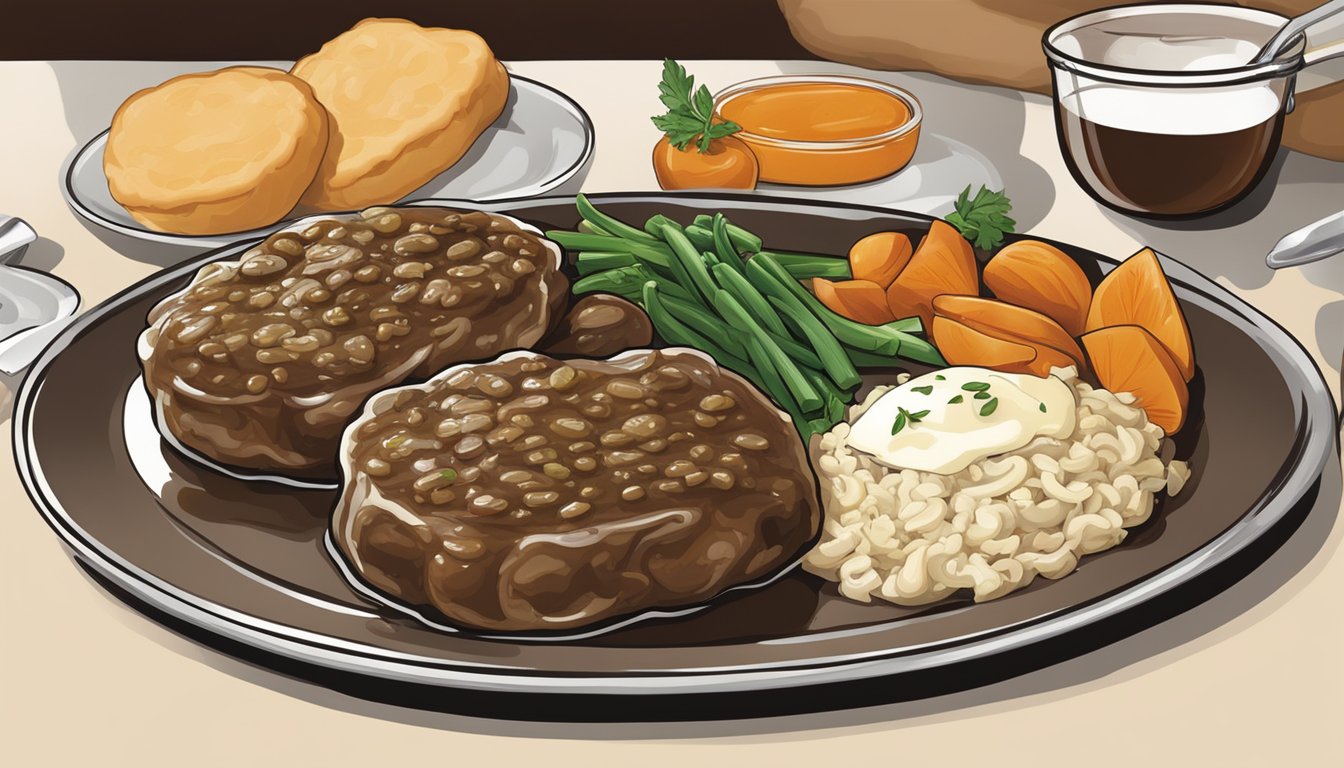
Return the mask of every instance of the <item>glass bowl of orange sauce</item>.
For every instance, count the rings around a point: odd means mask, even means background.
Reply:
[[[729,87],[714,95],[715,109],[719,116],[743,127],[735,136],[749,145],[759,161],[761,181],[795,185],[828,186],[858,184],[891,175],[906,166],[916,150],[922,118],[920,102],[908,91],[876,80],[838,75],[783,76],[755,78]]]

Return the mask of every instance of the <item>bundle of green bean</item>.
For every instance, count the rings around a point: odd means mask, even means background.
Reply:
[[[936,348],[915,334],[922,330],[918,317],[878,326],[863,325],[832,312],[798,282],[811,276],[849,277],[848,262],[843,258],[762,250],[762,239],[730,222],[720,213],[699,216],[687,227],[661,215],[652,216],[641,230],[600,211],[581,194],[576,205],[582,220],[578,231],[549,231],[546,236],[578,254],[576,264],[581,277],[572,287],[576,294],[600,292],[616,294],[641,305],[664,341],[705,351],[720,364],[746,377],[791,415],[804,440],[840,421],[860,381],[857,366],[893,366],[897,357],[932,365],[946,365]]]

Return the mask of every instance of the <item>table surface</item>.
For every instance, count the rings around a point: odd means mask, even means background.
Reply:
[[[1344,613],[1339,607],[1344,584],[1339,467],[1328,470],[1317,504],[1292,540],[1253,573],[1217,597],[1166,623],[1073,660],[996,685],[915,702],[778,719],[672,724],[596,725],[514,723],[426,712],[370,703],[252,667],[181,638],[120,604],[87,578],[40,518],[20,487],[7,440],[0,454],[0,494],[8,527],[0,542],[0,762],[13,765],[360,765],[435,757],[455,761],[508,755],[507,763],[674,765],[735,758],[742,764],[817,765],[886,756],[920,764],[1084,760],[1091,765],[1128,765],[1161,753],[1160,764],[1243,765],[1298,759],[1313,765],[1338,752],[1344,680]],[[1339,401],[1344,338],[1344,257],[1295,270],[1269,271],[1262,257],[1279,236],[1344,205],[1344,166],[1284,151],[1261,189],[1231,211],[1201,222],[1159,227],[1100,208],[1071,180],[1057,149],[1049,100],[1008,90],[956,85],[932,76],[865,72],[939,97],[924,128],[966,141],[990,158],[1002,174],[1024,230],[1118,256],[1147,244],[1206,273],[1283,325],[1312,353]],[[107,126],[114,108],[132,91],[211,64],[135,62],[0,62],[0,103],[7,105],[0,135],[0,212],[25,217],[42,235],[22,263],[50,270],[79,287],[86,309],[183,256],[172,248],[148,247],[85,226],[62,201],[57,179],[60,165],[75,148]],[[580,187],[589,192],[657,189],[647,155],[655,140],[657,61],[527,62],[510,65],[512,71],[553,85],[583,105],[595,122],[599,149]],[[754,76],[801,71],[851,71],[819,62],[706,61],[684,63],[711,89]],[[0,377],[0,420],[8,421],[18,378]]]

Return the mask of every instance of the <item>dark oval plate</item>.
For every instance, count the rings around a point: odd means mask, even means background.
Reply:
[[[238,252],[234,245],[157,274],[89,312],[47,348],[21,387],[14,419],[16,461],[27,488],[49,524],[96,576],[149,615],[229,652],[360,695],[401,697],[421,705],[472,709],[472,701],[526,700],[491,710],[505,716],[557,715],[564,719],[704,716],[713,709],[689,708],[678,694],[727,696],[736,715],[849,706],[859,699],[814,695],[832,684],[859,685],[880,678],[891,698],[909,698],[977,685],[1085,652],[1172,615],[1253,568],[1301,519],[1291,513],[1313,496],[1334,441],[1334,404],[1312,359],[1280,327],[1217,285],[1172,260],[1162,262],[1187,313],[1199,361],[1192,418],[1178,445],[1195,470],[1190,485],[1115,549],[1084,558],[1076,572],[1056,582],[1039,579],[1026,589],[983,605],[955,602],[915,608],[849,602],[821,580],[797,570],[758,590],[729,594],[694,615],[651,619],[592,637],[556,642],[493,639],[436,631],[367,598],[345,582],[322,542],[335,492],[240,481],[202,467],[162,446],[151,446],[151,468],[130,448],[138,429],[123,430],[128,395],[140,376],[133,349],[150,306],[185,283],[202,263]],[[884,228],[923,232],[928,218],[872,208],[751,197],[640,194],[593,196],[604,211],[639,222],[656,212],[687,220],[699,212],[721,210],[778,248],[840,254],[858,237]],[[429,200],[425,202],[508,213],[546,228],[572,228],[577,222],[572,197],[480,204]],[[1060,244],[1096,280],[1116,260]],[[443,696],[444,688],[475,690],[473,698]],[[615,704],[574,708],[574,696]]]

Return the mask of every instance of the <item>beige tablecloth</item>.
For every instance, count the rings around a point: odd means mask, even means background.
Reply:
[[[1341,481],[1337,464],[1327,475],[1316,508],[1286,546],[1247,578],[1208,603],[1134,637],[1025,677],[950,696],[868,709],[769,720],[655,725],[523,724],[435,714],[364,702],[246,665],[180,638],[121,605],[83,576],[19,487],[8,442],[0,451],[0,496],[5,524],[0,553],[0,761],[8,765],[267,766],[490,762],[502,765],[851,765],[878,761],[905,764],[1195,765],[1328,764],[1338,759],[1344,707],[1344,559],[1339,558]],[[1263,255],[1281,234],[1344,205],[1344,166],[1286,152],[1265,185],[1236,211],[1196,225],[1156,227],[1100,209],[1071,180],[1056,149],[1050,106],[1042,97],[990,88],[959,86],[928,76],[879,75],[907,84],[927,101],[926,129],[976,146],[995,164],[1029,231],[1119,256],[1148,244],[1208,274],[1282,324],[1313,354],[1338,399],[1344,340],[1344,258],[1273,274],[1263,265]],[[88,308],[182,255],[95,232],[72,215],[60,196],[57,172],[70,151],[104,128],[117,104],[133,90],[205,64],[0,62],[0,212],[25,217],[43,237],[24,259],[77,285]],[[583,104],[596,125],[599,150],[581,185],[587,192],[656,189],[650,163],[659,63],[639,62],[518,62],[511,70],[555,86]],[[712,90],[751,76],[842,68],[813,62],[685,62]],[[17,379],[0,379],[5,421]],[[1210,439],[1242,439],[1231,432]]]

